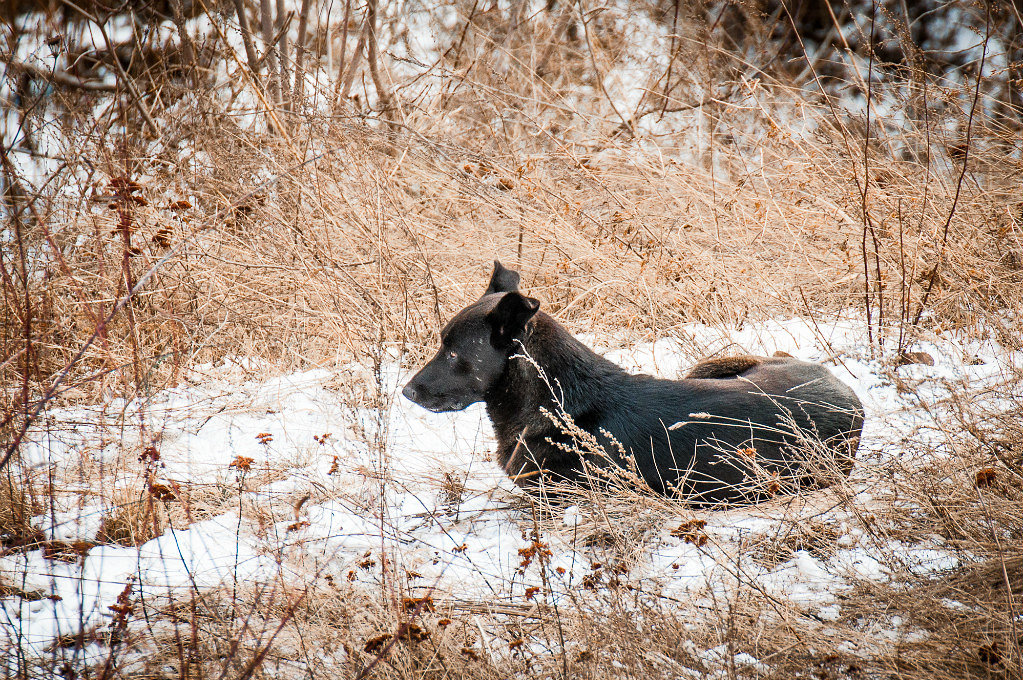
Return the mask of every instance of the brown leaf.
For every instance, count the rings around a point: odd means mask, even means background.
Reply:
[[[366,641],[363,647],[364,651],[371,654],[377,653],[393,636],[387,632],[376,636]]]
[[[411,612],[416,610],[432,612],[436,610],[432,599],[429,595],[421,598],[407,597],[402,598],[402,603],[403,609],[407,612]]]
[[[150,483],[149,488],[150,495],[160,501],[172,501],[176,499],[176,495],[172,489],[165,484],[157,483]]]
[[[241,471],[246,472],[251,471],[251,466],[254,461],[252,458],[240,455],[238,455],[234,461],[228,465],[229,467],[233,467]]]
[[[140,462],[160,462],[160,455],[155,446],[147,446],[139,458]]]
[[[708,537],[703,531],[706,525],[706,521],[701,519],[694,519],[682,523],[680,526],[670,532],[672,536],[683,539],[687,543],[691,543],[697,547],[701,547],[707,543]]]
[[[998,666],[1002,665],[1003,661],[1003,657],[999,649],[999,642],[994,640],[991,644],[982,646],[978,648],[978,656],[981,662],[989,665]]]
[[[984,468],[977,471],[975,475],[975,485],[978,487],[989,487],[993,485],[998,474],[994,468]]]
[[[420,642],[430,637],[430,631],[416,624],[412,623],[399,632],[399,638],[413,642]]]
[[[935,364],[935,360],[929,353],[921,351],[915,352],[902,352],[897,358],[895,364],[897,368],[902,366],[914,364],[932,366]]]

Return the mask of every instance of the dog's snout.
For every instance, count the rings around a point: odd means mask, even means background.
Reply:
[[[416,389],[411,382],[404,387],[402,391],[402,395],[407,399],[413,402],[417,402],[418,393]]]

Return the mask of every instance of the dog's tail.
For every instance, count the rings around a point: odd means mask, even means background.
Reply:
[[[749,355],[741,355],[709,359],[697,363],[684,377],[688,379],[714,379],[735,377],[762,363],[763,358]]]

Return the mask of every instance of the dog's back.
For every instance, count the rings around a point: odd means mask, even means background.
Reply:
[[[530,359],[508,373],[486,403],[499,440],[498,459],[514,480],[528,488],[542,475],[555,480],[577,481],[583,473],[579,439],[540,413],[541,408],[568,413],[576,426],[593,435],[604,450],[583,456],[592,467],[634,467],[647,484],[660,493],[681,495],[697,503],[753,501],[774,491],[797,486],[827,486],[838,476],[848,474],[862,422],[862,410],[854,392],[823,366],[791,358],[740,357],[700,367],[681,381],[630,374],[588,350],[546,314],[538,313],[523,348]],[[546,380],[539,375],[536,367],[543,368]]]
[[[671,381],[644,375],[618,374],[602,386],[602,395],[582,417],[588,431],[594,432],[615,465],[628,466],[620,451],[630,453],[640,474],[652,488],[662,493],[677,493],[695,502],[731,502],[756,500],[788,486],[825,486],[849,472],[862,421],[862,411],[854,393],[822,366],[793,360],[766,359],[730,378],[696,378]],[[548,456],[547,465],[557,471],[560,459],[572,466],[577,462],[553,456]]]

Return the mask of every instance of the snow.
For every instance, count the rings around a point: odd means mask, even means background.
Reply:
[[[392,360],[376,372],[358,364],[267,378],[272,368],[251,358],[196,367],[180,386],[155,394],[145,403],[112,401],[101,408],[68,407],[52,411],[46,427],[32,432],[26,460],[57,475],[80,467],[87,458],[101,463],[128,487],[143,446],[152,441],[161,455],[155,481],[166,484],[201,484],[236,496],[215,516],[177,524],[140,546],[97,545],[74,563],[45,559],[41,549],[0,556],[0,580],[56,597],[30,601],[13,596],[2,599],[0,645],[19,645],[28,654],[43,655],[57,637],[109,626],[118,595],[130,584],[133,598],[176,598],[196,589],[278,582],[308,583],[328,575],[367,585],[381,582],[383,555],[393,573],[410,573],[412,592],[432,592],[434,597],[521,601],[527,587],[543,587],[543,597],[560,603],[587,578],[606,578],[615,557],[578,541],[579,528],[593,524],[593,509],[577,505],[564,509],[540,540],[550,547],[551,557],[525,562],[520,550],[529,546],[534,517],[510,481],[490,459],[494,436],[480,404],[454,414],[432,414],[400,398],[399,391],[410,368]],[[648,526],[624,578],[697,607],[712,607],[741,583],[755,583],[764,593],[828,623],[843,616],[838,596],[859,580],[884,581],[899,573],[937,574],[955,567],[961,560],[932,537],[914,543],[868,540],[856,517],[828,491],[736,510],[700,513],[708,541],[699,547],[669,533],[693,512],[671,517],[635,515],[636,526]],[[889,368],[869,356],[862,342],[863,322],[852,315],[827,319],[791,319],[728,329],[689,325],[678,336],[627,348],[627,338],[583,338],[628,369],[677,378],[695,359],[682,348],[695,346],[707,354],[732,345],[753,353],[787,352],[802,359],[822,361],[858,392],[868,412],[860,460],[876,462],[903,455],[900,443],[907,438],[938,441],[944,401],[954,390],[974,390],[1003,380],[1006,366],[1023,364],[1023,355],[949,333],[925,339],[912,349],[930,352],[936,365],[902,367],[897,385]],[[50,540],[93,540],[104,514],[103,494],[81,482],[91,501],[64,505],[33,520]],[[829,553],[798,546],[781,563],[760,562],[745,548],[755,539],[786,535],[800,515],[828,522],[836,535]],[[862,466],[854,471],[848,486],[857,507],[868,510],[883,500]],[[702,655],[710,669],[728,661],[717,649]],[[374,385],[382,387],[383,410],[372,409]],[[257,522],[245,507],[264,508],[269,519]],[[757,659],[735,656],[733,662],[759,668]],[[110,414],[117,414],[117,437],[110,436]],[[249,470],[237,464],[241,457],[252,459]]]

